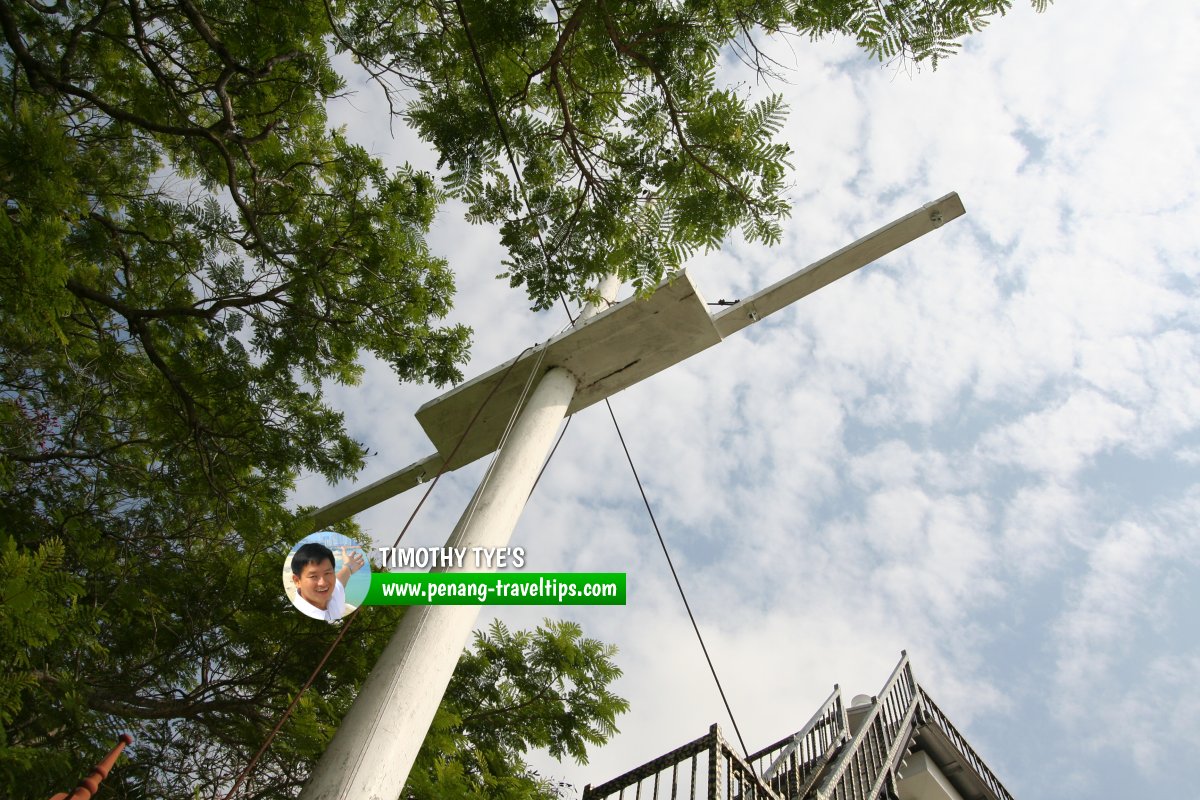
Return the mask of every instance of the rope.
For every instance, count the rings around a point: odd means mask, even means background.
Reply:
[[[562,430],[558,432],[558,438],[554,440],[554,445],[550,450],[550,455],[546,456],[546,463],[541,465],[541,469],[538,472],[538,477],[533,478],[533,486],[529,486],[529,498],[526,498],[527,504],[529,499],[533,497],[533,490],[538,487],[538,483],[541,479],[541,476],[546,474],[546,468],[550,466],[550,461],[554,457],[554,453],[558,452],[558,445],[563,444],[563,438],[566,434],[566,428],[571,427],[571,420],[574,415],[567,417]]]
[[[654,517],[649,503],[625,443],[610,403],[606,398],[606,403],[638,486],[672,574],[717,686],[743,750],[748,755],[747,749],[696,622]],[[491,112],[495,119],[504,147],[525,206],[532,210],[496,101],[486,77],[481,59],[460,0],[455,0],[455,5],[472,53]],[[548,252],[539,227],[535,230],[544,261],[549,265]],[[569,318],[574,324],[575,318],[571,313],[564,296],[559,291],[559,297]]]
[[[248,777],[261,758],[269,748],[273,740],[287,720],[303,695],[319,675],[325,664],[336,647],[342,640],[363,606],[359,606],[350,615],[342,625],[337,637],[326,651],[308,679],[298,692],[257,751],[245,768],[238,774],[232,787],[223,799],[230,800]]]
[[[606,397],[605,401],[621,444],[661,547],[687,613],[700,644],[702,650],[744,754],[749,758],[749,753],[703,638],[681,583],[654,515],[645,490],[641,482],[610,402]]]

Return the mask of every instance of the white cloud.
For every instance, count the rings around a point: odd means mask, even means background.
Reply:
[[[986,457],[999,464],[1012,465],[1033,472],[1067,477],[1081,469],[1090,458],[1126,441],[1136,416],[1133,411],[1094,392],[1085,390],[1073,394],[1056,407],[1030,412],[1019,420],[989,432],[981,440],[981,448]]]
[[[1002,531],[1002,551],[1006,566],[1023,579],[1042,575],[1046,570],[1061,566],[1063,560],[1091,544],[1090,528],[1095,524],[1090,508],[1095,499],[1077,486],[1050,482],[1020,488],[1006,505]]]
[[[1057,646],[1057,683],[1062,687],[1071,687],[1073,696],[1083,687],[1093,684],[1097,675],[1107,670],[1111,658],[1122,653],[1131,641],[1132,627],[1152,614],[1154,599],[1149,593],[1161,553],[1162,544],[1155,530],[1130,522],[1116,527],[1099,542],[1088,558],[1088,573],[1070,590],[1071,600],[1068,610],[1055,626]]]
[[[1066,587],[1067,605],[1052,629],[1056,646],[1053,707],[1068,736],[1078,738],[1080,752],[1098,758],[1115,757],[1136,767],[1142,779],[1159,779],[1185,768],[1200,741],[1196,710],[1200,707],[1200,692],[1194,680],[1200,655],[1195,649],[1194,610],[1179,601],[1189,594],[1200,566],[1200,497],[1195,492],[1141,520],[1125,520],[1111,527],[1087,556],[1085,573]],[[1176,649],[1164,650],[1161,642],[1179,643]]]

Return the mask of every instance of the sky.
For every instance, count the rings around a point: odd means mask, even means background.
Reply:
[[[767,87],[730,59],[723,73],[752,92],[779,91],[791,108],[784,136],[795,152],[791,217],[774,249],[733,238],[719,251],[695,257],[687,269],[707,300],[743,298],[948,191],[959,191],[968,213],[961,218],[691,359],[615,396],[611,401],[747,745],[756,750],[798,729],[837,683],[845,696],[877,693],[905,649],[916,677],[1018,800],[1193,795],[1200,780],[1200,245],[1198,107],[1200,6],[1189,3],[1060,0],[1039,16],[1020,3],[935,71],[879,66],[846,41],[766,40],[790,73]],[[632,703],[616,737],[581,766],[537,757],[538,768],[575,786],[606,781],[705,733],[713,721],[734,735],[602,404],[576,414],[513,536],[534,571],[626,571],[629,588],[625,607],[485,608],[480,618],[528,628],[546,616],[575,618],[589,635],[619,646],[617,692]],[[502,253],[494,230],[468,225],[452,203],[436,221],[429,245],[454,266],[459,287],[453,319],[475,329],[469,378],[552,336],[566,322],[562,308],[535,315],[523,295],[497,280]],[[440,391],[432,386],[399,385],[385,364],[368,361],[363,383],[328,393],[353,434],[376,452],[357,485],[377,479],[434,452],[412,414]],[[400,124],[389,134],[385,108],[370,86],[358,85],[332,119],[387,162],[433,169],[437,160]],[[406,546],[441,546],[483,472],[479,462],[443,479],[415,521]],[[377,546],[390,545],[419,498],[416,489],[358,516]],[[295,502],[324,504],[354,488],[307,476],[297,487]]]

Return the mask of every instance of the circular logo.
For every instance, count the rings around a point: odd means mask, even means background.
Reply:
[[[332,531],[320,531],[308,535],[293,547],[285,560],[282,576],[285,593],[296,608],[307,616],[332,623],[337,621],[357,608],[365,598],[371,583],[371,570],[367,550],[348,536]]]

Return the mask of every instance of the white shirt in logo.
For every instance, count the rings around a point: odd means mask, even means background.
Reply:
[[[321,609],[305,600],[297,590],[294,599],[294,604],[304,614],[312,618],[329,622],[335,622],[341,619],[345,612],[346,604],[345,590],[341,582],[335,578],[333,590],[329,601],[325,609]]]

